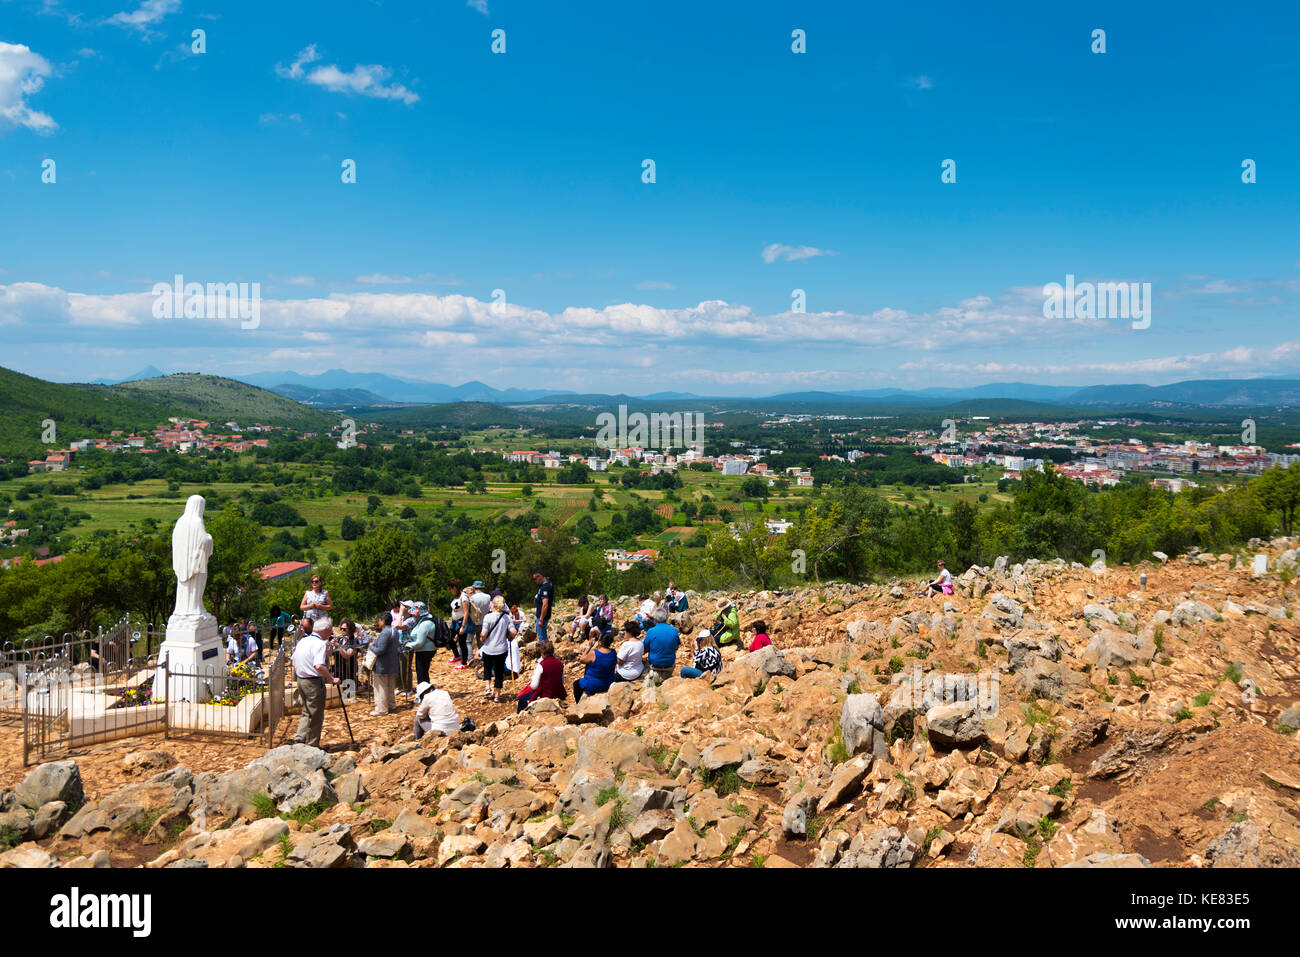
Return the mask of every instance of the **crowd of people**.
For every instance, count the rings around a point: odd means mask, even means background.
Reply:
[[[483,682],[483,698],[501,704],[506,680],[521,678],[521,639],[530,623],[517,604],[509,604],[500,589],[487,590],[482,581],[448,583],[450,619],[442,620],[420,600],[399,600],[368,629],[354,621],[344,619],[336,629],[331,618],[333,603],[320,575],[314,575],[298,607],[303,616],[297,621],[277,607],[271,609],[271,635],[275,643],[294,630],[293,667],[304,709],[294,741],[319,746],[327,687],[348,681],[369,683],[373,699],[372,716],[385,716],[397,710],[399,693],[415,707],[412,730],[417,740],[429,733],[451,734],[472,722],[462,721],[448,691],[430,681],[430,668],[439,649],[448,648],[451,668],[464,671],[476,657]],[[636,611],[615,631],[616,610],[607,595],[579,597],[575,615],[558,628],[556,639],[579,643],[582,674],[567,685],[564,665],[549,634],[556,598],[555,587],[543,572],[537,571],[532,623],[541,651],[527,683],[514,695],[518,713],[540,698],[567,700],[570,686],[575,703],[586,696],[604,693],[615,683],[641,681],[650,674],[659,682],[678,675],[686,679],[714,678],[722,671],[724,649],[742,647],[742,633],[737,606],[726,597],[717,603],[713,624],[694,635],[691,665],[676,668],[682,637],[669,616],[689,610],[689,597],[670,581],[665,589],[643,597]],[[227,654],[230,662],[261,659],[260,631],[253,642],[246,627],[237,640],[232,630]],[[772,643],[764,621],[754,621],[746,630],[753,633],[746,650],[754,651]]]

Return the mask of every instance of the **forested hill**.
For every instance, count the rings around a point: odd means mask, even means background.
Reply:
[[[173,415],[221,422],[233,420],[243,425],[258,422],[297,429],[322,430],[337,424],[337,418],[265,390],[229,379],[199,374],[181,374],[114,385],[64,384],[50,382],[0,367],[0,457],[17,460],[33,457],[52,447],[64,447],[76,439],[106,437],[112,430],[149,431]],[[53,419],[56,432],[55,442],[42,441],[46,421]]]

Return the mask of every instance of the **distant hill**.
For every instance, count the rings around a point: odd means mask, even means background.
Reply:
[[[173,375],[130,382],[108,387],[115,394],[143,402],[160,403],[182,411],[173,413],[219,422],[235,421],[242,425],[258,423],[281,426],[301,430],[326,430],[339,422],[338,417],[309,407],[281,395],[232,379],[195,373],[179,373]]]
[[[524,413],[511,408],[493,403],[479,402],[456,402],[438,405],[371,410],[366,412],[366,419],[394,428],[407,428],[411,429],[434,428],[445,425],[459,428],[474,427],[525,427],[544,424],[549,420],[541,415]]]
[[[344,389],[318,390],[308,386],[289,384],[282,384],[269,388],[270,391],[307,405],[334,409],[394,405],[393,401],[364,389]]]
[[[550,393],[545,389],[494,388],[478,381],[470,381],[456,387],[422,379],[410,379],[378,373],[353,373],[338,368],[318,374],[306,375],[292,371],[255,373],[239,377],[240,381],[286,394],[283,387],[301,387],[317,392],[332,392],[340,390],[363,390],[381,398],[380,404],[396,403],[439,404],[455,402],[525,402]]]
[[[1300,379],[1229,379],[1225,380],[1192,380],[1160,386],[1151,386],[1139,384],[1096,386],[1080,389],[1065,400],[1074,405],[1123,405],[1169,403],[1197,406],[1261,407],[1266,406],[1300,406]]]
[[[0,367],[0,457],[25,460],[44,454],[46,448],[62,446],[81,438],[107,434],[116,428],[130,431],[150,427],[177,413],[163,397],[127,396],[115,392],[113,387],[98,385],[71,385],[48,382]],[[54,443],[41,442],[45,419],[54,419],[57,439]]]

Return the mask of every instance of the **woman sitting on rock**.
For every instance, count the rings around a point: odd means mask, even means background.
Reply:
[[[603,633],[598,629],[593,627],[590,633],[591,644],[586,652],[578,661],[587,666],[584,677],[575,682],[573,687],[575,703],[579,701],[584,694],[592,695],[606,692],[615,679],[617,660],[616,654],[612,649],[612,635]]]
[[[563,664],[555,654],[554,644],[547,639],[539,643],[541,656],[534,669],[530,685],[517,696],[517,712],[523,712],[532,701],[541,698],[552,698],[564,700],[568,697],[563,678]]]
[[[690,679],[699,678],[707,676],[711,678],[716,677],[722,666],[721,654],[716,646],[712,633],[707,629],[702,629],[698,634],[695,641],[696,647],[693,660],[693,667],[686,666],[681,669],[681,677]]]

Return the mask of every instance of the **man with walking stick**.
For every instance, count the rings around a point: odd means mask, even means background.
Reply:
[[[328,666],[328,644],[320,633],[313,631],[297,641],[292,657],[296,682],[302,701],[302,713],[293,741],[319,748],[326,701],[325,682],[338,686],[341,680],[331,673]]]

